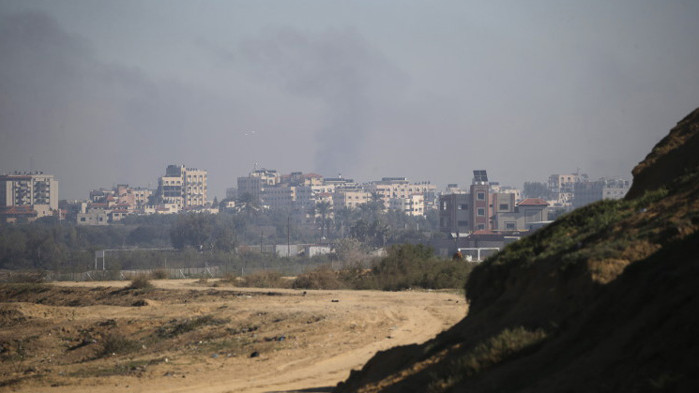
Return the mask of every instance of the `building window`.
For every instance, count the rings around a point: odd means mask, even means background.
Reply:
[[[499,206],[499,210],[509,210],[509,204],[500,204]]]
[[[485,200],[485,193],[483,192],[478,192],[477,195],[477,199],[480,200]]]
[[[485,225],[484,224],[480,224],[477,226],[477,230],[483,230],[485,229]]]
[[[505,226],[507,230],[515,230],[516,228],[516,226],[514,222],[506,222]]]
[[[480,216],[485,216],[485,209],[483,208],[478,208],[477,215]]]
[[[458,208],[460,210],[466,210],[468,209],[468,205],[466,204],[460,204]]]
[[[468,225],[468,221],[458,221],[458,223],[457,223],[459,227],[467,227]]]

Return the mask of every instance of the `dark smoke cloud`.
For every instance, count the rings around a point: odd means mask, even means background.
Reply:
[[[320,101],[325,108],[322,126],[316,133],[315,170],[330,175],[357,168],[357,163],[365,149],[368,137],[373,132],[380,132],[376,127],[376,117],[384,104],[400,93],[400,87],[405,78],[400,70],[389,62],[354,30],[330,30],[319,33],[312,33],[286,28],[256,39],[248,39],[240,46],[240,57],[247,61],[254,72],[260,79],[270,81],[292,94]]]
[[[55,174],[60,182],[60,198],[84,198],[90,189],[122,182],[140,186],[154,184],[168,163],[181,163],[211,170],[216,164],[210,152],[223,144],[211,144],[212,140],[226,135],[224,124],[231,124],[236,112],[232,103],[171,81],[154,78],[138,68],[100,62],[87,39],[69,34],[49,16],[39,11],[0,16],[0,171],[36,169]],[[204,128],[209,138],[201,137]],[[227,178],[221,185],[232,184]]]

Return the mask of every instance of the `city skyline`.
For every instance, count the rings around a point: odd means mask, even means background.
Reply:
[[[430,180],[442,190],[448,183],[469,184],[471,168],[486,168],[499,183],[519,187],[526,181],[544,181],[550,173],[574,173],[579,167],[593,178],[605,176],[630,178],[630,171],[672,126],[699,102],[699,81],[696,76],[699,3],[634,1],[563,4],[556,2],[485,4],[449,1],[434,5],[408,1],[334,3],[315,1],[284,2],[210,1],[126,2],[68,0],[57,2],[3,0],[0,5],[0,169],[4,172],[38,170],[53,174],[61,183],[61,199],[82,199],[89,189],[123,183],[153,187],[163,168],[175,162],[209,170],[209,194],[221,198],[238,177],[258,166],[289,172],[301,169],[329,176],[344,175],[362,181],[389,176],[407,176],[415,180]]]

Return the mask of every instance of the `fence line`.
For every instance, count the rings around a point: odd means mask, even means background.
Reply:
[[[137,269],[111,270],[91,270],[79,272],[31,271],[14,271],[6,270],[0,271],[0,282],[37,281],[92,281],[115,280],[130,280],[139,275],[160,275],[170,279],[195,278],[220,278],[229,274],[237,276],[246,276],[263,271],[277,271],[286,276],[295,276],[323,265],[329,265],[336,269],[340,267],[338,262],[303,260],[299,261],[279,260],[270,260],[263,263],[250,264],[245,262],[215,265],[210,265],[202,267],[164,267]]]

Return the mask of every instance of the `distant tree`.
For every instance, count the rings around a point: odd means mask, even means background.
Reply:
[[[259,199],[250,193],[246,192],[241,194],[236,201],[236,209],[240,212],[244,213],[248,215],[256,215],[260,210],[260,203]]]
[[[215,216],[207,214],[191,213],[181,214],[176,222],[171,229],[170,234],[173,247],[180,249],[190,246],[199,249],[207,247],[207,242],[211,242],[214,228],[213,223],[213,219]]]
[[[363,243],[367,241],[369,237],[369,225],[364,219],[358,219],[350,228],[350,236],[355,239]]]

